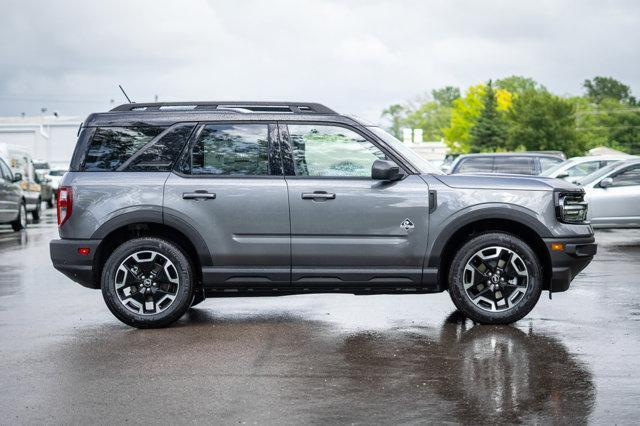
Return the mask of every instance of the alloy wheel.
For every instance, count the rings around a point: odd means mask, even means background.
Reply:
[[[143,250],[129,255],[119,266],[115,275],[115,289],[119,300],[125,308],[134,313],[141,315],[154,315],[166,310],[176,299],[180,285],[178,272],[174,264],[164,255],[155,251]]]
[[[492,246],[480,250],[471,256],[465,267],[463,278],[464,289],[471,302],[483,310],[493,312],[502,312],[512,309],[523,300],[529,286],[529,273],[525,263],[519,255],[512,250],[502,246]]]

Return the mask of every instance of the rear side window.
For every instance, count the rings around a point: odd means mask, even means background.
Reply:
[[[256,176],[269,174],[269,133],[267,124],[211,124],[204,127],[197,140],[192,150],[191,174],[199,175],[227,175]]]
[[[496,173],[515,174],[523,174],[530,175],[535,174],[535,168],[534,159],[530,157],[495,157],[494,170]]]
[[[468,158],[461,160],[462,162],[457,169],[456,173],[471,173],[476,172],[491,173],[493,168],[493,157],[478,157],[476,158]]]
[[[102,127],[96,129],[84,159],[83,166],[83,171],[114,171],[133,156],[137,152],[163,131],[164,127]]]
[[[194,122],[174,126],[149,146],[140,150],[129,159],[122,168],[127,171],[170,171],[172,167],[190,136],[195,126]]]

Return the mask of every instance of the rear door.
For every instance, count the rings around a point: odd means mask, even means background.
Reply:
[[[417,175],[407,174],[401,181],[387,182],[371,179],[371,167],[376,159],[394,159],[376,142],[357,129],[326,123],[283,123],[279,126],[283,143],[283,153],[291,213],[292,285],[377,287],[388,285],[420,285],[422,278],[422,267],[427,241],[429,201],[427,184]]]
[[[275,124],[268,123],[231,122],[227,123],[203,123],[198,126],[175,171],[169,177],[165,185],[164,206],[165,222],[173,220],[184,221],[201,235],[209,250],[210,265],[203,265],[204,280],[206,285],[269,285],[290,283],[290,238],[288,197],[277,142],[277,130]]]

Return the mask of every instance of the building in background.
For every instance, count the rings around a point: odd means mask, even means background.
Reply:
[[[79,117],[33,116],[34,117],[0,117],[0,142],[22,148],[30,153],[33,159],[47,162],[56,167],[64,168],[68,167],[77,139],[77,133],[82,121]]]

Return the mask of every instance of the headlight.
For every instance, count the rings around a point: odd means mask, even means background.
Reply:
[[[556,215],[559,221],[572,224],[582,224],[587,222],[588,203],[584,200],[585,192],[555,192],[556,211]]]

